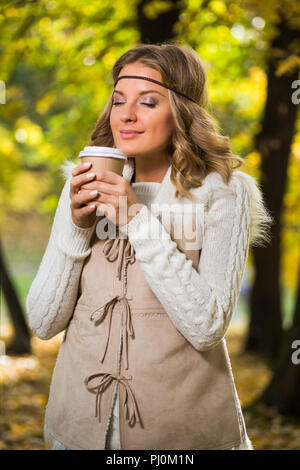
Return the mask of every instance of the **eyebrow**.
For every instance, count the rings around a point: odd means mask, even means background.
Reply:
[[[156,90],[146,90],[141,92],[140,91],[139,95],[142,95],[150,93],[157,93],[164,97],[167,97],[158,91]],[[118,93],[122,95],[123,97],[124,95],[124,93],[118,90],[114,90],[113,93]]]

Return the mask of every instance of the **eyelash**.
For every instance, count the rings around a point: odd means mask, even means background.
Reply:
[[[141,103],[149,107],[153,108],[156,106],[156,102],[155,104],[153,103]],[[121,102],[116,102],[111,104],[114,106],[115,105],[125,104]]]

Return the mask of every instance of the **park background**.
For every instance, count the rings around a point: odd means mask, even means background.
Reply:
[[[59,167],[66,158],[76,162],[79,151],[89,142],[90,135],[112,89],[111,67],[121,54],[138,43],[158,43],[175,40],[194,48],[203,62],[208,75],[209,109],[224,134],[230,137],[233,152],[245,158],[244,171],[258,179],[267,206],[275,220],[270,246],[250,249],[243,285],[234,316],[226,337],[236,384],[250,437],[256,449],[300,449],[300,364],[292,362],[292,355],[300,345],[300,183],[299,80],[300,58],[300,3],[292,0],[235,0],[184,0],[180,1],[120,0],[114,1],[52,0],[0,1],[0,255],[1,264],[0,449],[45,449],[42,436],[43,419],[51,377],[62,334],[48,341],[41,341],[26,326],[25,299],[47,245],[53,218],[64,180]]]

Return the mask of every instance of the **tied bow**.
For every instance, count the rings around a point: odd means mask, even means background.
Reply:
[[[126,259],[130,264],[135,263],[135,253],[134,249],[127,238],[121,238],[117,237],[115,238],[110,238],[104,243],[103,248],[103,252],[107,260],[111,262],[115,261],[117,258],[117,276],[120,281],[121,275],[123,263],[124,255]]]
[[[90,320],[97,324],[103,321],[106,316],[109,315],[109,321],[107,337],[102,356],[100,356],[100,361],[103,362],[107,351],[110,336],[111,328],[112,316],[115,305],[119,302],[123,303],[122,316],[122,329],[124,341],[125,351],[125,368],[128,369],[128,334],[132,337],[134,336],[134,332],[132,322],[132,318],[130,306],[128,300],[132,300],[132,297],[127,297],[124,295],[122,296],[115,296],[109,301],[101,307],[96,309],[90,316]],[[104,308],[103,312],[101,316],[95,317],[95,314],[100,312],[97,312],[103,308]]]
[[[125,409],[125,418],[130,426],[134,426],[136,422],[141,422],[137,405],[136,400],[129,384],[128,385],[128,380],[132,380],[132,376],[127,377],[114,375],[110,373],[99,373],[97,374],[91,375],[85,378],[84,383],[87,389],[88,390],[96,394],[96,400],[95,417],[99,416],[99,421],[101,421],[101,396],[104,391],[108,388],[111,383],[115,380],[124,387],[125,391],[125,399],[123,405]],[[89,385],[89,382],[94,380],[99,379],[95,385]],[[129,400],[131,403],[131,411],[130,413],[129,406]]]

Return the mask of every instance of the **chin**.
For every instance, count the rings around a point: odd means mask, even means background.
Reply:
[[[130,141],[126,141],[128,142],[121,140],[123,141],[116,142],[116,148],[119,148],[126,156],[131,157],[141,156],[148,155],[152,155],[156,150],[157,149],[146,145],[142,146],[141,143]]]
[[[120,149],[121,149],[124,154],[130,157],[145,153],[145,152],[140,146],[132,145],[121,144],[116,147]]]

